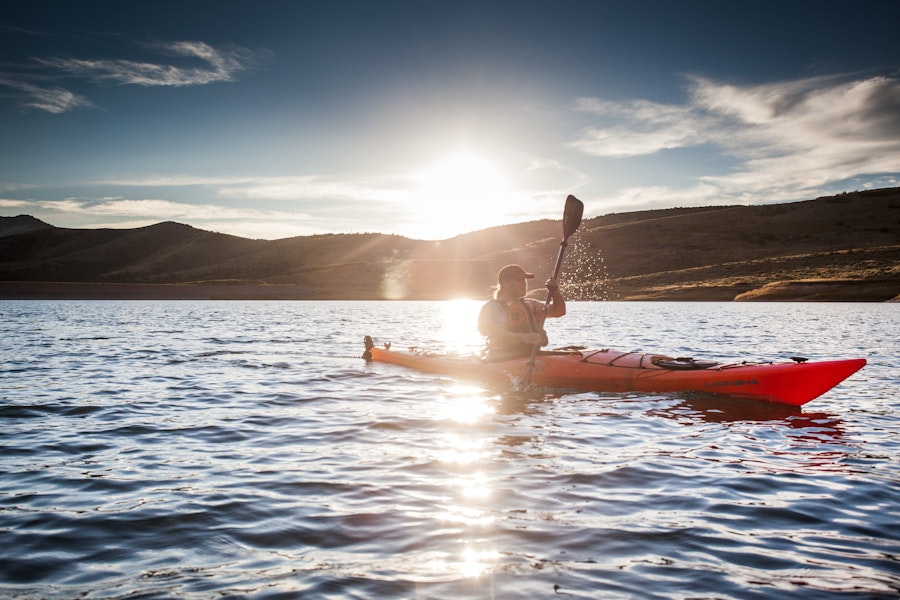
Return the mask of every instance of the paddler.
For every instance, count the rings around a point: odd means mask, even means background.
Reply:
[[[549,304],[525,297],[527,289],[527,280],[535,278],[533,274],[525,271],[521,266],[513,264],[502,267],[497,276],[498,287],[494,297],[481,308],[478,319],[478,331],[487,338],[487,360],[503,360],[520,357],[527,357],[535,346],[544,346],[548,344],[548,338],[544,326],[545,317],[557,318],[566,314],[565,300],[559,290],[557,281],[552,278],[546,282],[545,286],[549,292]]]

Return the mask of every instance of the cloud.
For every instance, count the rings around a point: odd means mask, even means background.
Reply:
[[[389,177],[372,179],[360,178],[344,180],[340,178],[329,179],[317,176],[298,176],[294,177],[265,177],[230,185],[223,185],[218,188],[218,192],[221,196],[241,198],[279,200],[283,201],[298,200],[351,200],[363,202],[378,202],[388,204],[403,204],[408,202],[410,192],[402,181]]]
[[[0,75],[0,85],[13,90],[20,96],[20,107],[58,114],[81,108],[89,108],[95,106],[90,100],[66,88],[48,84],[48,80],[73,79],[98,84],[183,87],[237,81],[239,74],[252,68],[268,58],[270,53],[264,50],[252,50],[237,46],[218,48],[199,41],[181,41],[169,43],[156,43],[148,46],[152,52],[172,57],[177,60],[145,62],[112,58],[89,59],[65,57],[34,58],[31,65],[11,66],[12,70]],[[175,64],[186,59],[195,64]]]
[[[140,187],[182,187],[201,186],[210,188],[217,195],[224,198],[283,201],[326,200],[351,200],[399,203],[404,201],[401,197],[408,193],[408,184],[400,177],[359,178],[345,179],[338,177],[329,178],[318,175],[267,177],[214,177],[183,174],[169,175],[151,175],[129,178],[108,178],[87,182],[88,185]]]
[[[523,156],[521,160],[521,169],[516,178],[521,189],[537,190],[536,195],[558,195],[558,189],[576,190],[590,182],[590,177],[573,166],[565,164],[558,159],[533,156]]]
[[[23,97],[21,102],[22,106],[51,113],[58,114],[79,108],[89,108],[94,105],[86,98],[61,87],[44,86],[0,76],[0,85],[18,91]]]
[[[184,174],[149,174],[132,177],[104,178],[86,182],[91,185],[146,187],[169,187],[234,185],[245,184],[259,179],[255,177],[236,177],[208,176]]]
[[[16,200],[0,199],[0,208],[22,209],[52,223],[57,216],[63,216],[70,223],[78,223],[77,227],[96,228],[126,228],[141,227],[165,221],[179,221],[203,229],[256,238],[273,238],[312,234],[322,230],[322,219],[301,211],[264,210],[241,207],[231,207],[209,204],[190,204],[159,199],[131,199],[116,197],[99,199],[67,198],[60,200]]]
[[[595,115],[606,121],[618,120],[618,124],[587,128],[578,139],[569,145],[593,156],[618,158],[651,154],[661,150],[701,144],[710,141],[710,133],[719,123],[713,115],[705,114],[691,106],[679,106],[662,104],[644,100],[617,103],[591,98],[579,98],[576,103],[577,110]]]
[[[0,208],[27,208],[33,206],[33,202],[25,200],[11,199],[0,198]]]
[[[199,59],[204,65],[189,67],[160,63],[144,62],[116,59],[96,59],[58,58],[36,59],[36,62],[64,77],[73,77],[86,79],[95,83],[112,83],[124,85],[159,86],[186,86],[235,81],[237,74],[255,64],[261,54],[244,48],[219,49],[202,42],[191,41],[154,45],[156,49],[178,56]]]
[[[41,201],[30,201],[28,205],[40,207],[45,210],[87,215],[121,217],[125,218],[144,217],[160,220],[194,219],[213,220],[236,220],[260,218],[275,219],[311,219],[310,215],[301,213],[281,211],[269,211],[247,208],[234,208],[210,204],[188,204],[159,199],[140,199],[106,198],[98,200],[90,200],[74,198],[68,198],[63,200]]]
[[[850,80],[838,77],[823,77],[751,86],[725,84],[702,78],[692,78],[688,102],[682,105],[660,104],[641,100],[621,103],[589,98],[579,99],[576,109],[594,116],[599,123],[585,130],[570,146],[596,157],[617,158],[647,155],[670,149],[710,144],[738,161],[731,174],[702,177],[699,182],[718,189],[722,195],[754,193],[791,197],[817,192],[827,185],[858,178],[900,173],[900,80],[888,76]]]

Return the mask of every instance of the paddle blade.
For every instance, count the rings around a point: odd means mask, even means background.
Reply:
[[[577,229],[581,223],[584,207],[583,203],[572,195],[569,195],[566,200],[563,219],[563,224],[564,238],[570,237]]]

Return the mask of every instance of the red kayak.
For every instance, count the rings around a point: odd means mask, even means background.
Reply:
[[[651,354],[579,347],[538,352],[531,378],[532,383],[540,387],[605,392],[702,392],[800,406],[825,393],[866,365],[866,360],[861,358],[813,362],[797,357],[785,363],[721,363]],[[391,351],[389,343],[379,349],[367,335],[365,359],[373,361],[402,365],[419,371],[481,382],[486,385],[518,388],[528,369],[529,357],[490,363],[477,355],[431,352],[414,348],[404,351]]]

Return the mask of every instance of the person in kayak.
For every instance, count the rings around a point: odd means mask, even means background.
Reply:
[[[478,319],[478,328],[480,333],[487,338],[487,360],[504,360],[531,355],[532,347],[548,345],[548,338],[543,326],[545,317],[555,318],[564,316],[566,312],[565,301],[554,279],[548,280],[545,285],[550,293],[550,304],[545,308],[545,303],[525,297],[528,279],[534,279],[534,274],[526,272],[520,265],[507,265],[498,272],[498,288],[493,299],[486,303],[481,309]]]

